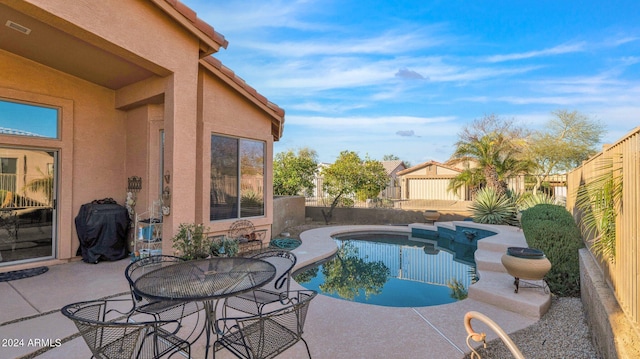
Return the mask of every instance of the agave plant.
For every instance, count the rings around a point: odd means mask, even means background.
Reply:
[[[514,201],[506,194],[501,194],[492,188],[486,187],[478,191],[474,200],[470,207],[472,214],[473,221],[479,223],[490,224],[518,225],[517,214],[517,208]]]

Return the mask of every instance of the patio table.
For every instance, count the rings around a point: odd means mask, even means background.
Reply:
[[[216,318],[214,302],[219,299],[250,291],[267,283],[275,276],[276,270],[273,265],[263,260],[239,257],[214,257],[208,259],[185,261],[151,271],[139,277],[134,283],[134,288],[141,295],[152,299],[165,301],[169,300],[184,301],[202,301],[206,314],[206,322],[204,330],[206,331],[206,347],[205,358],[207,358],[211,342],[211,336]]]

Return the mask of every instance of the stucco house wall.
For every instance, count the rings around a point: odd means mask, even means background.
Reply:
[[[58,197],[59,238],[76,238],[72,221],[81,204],[91,199],[108,197],[121,192],[122,188],[117,181],[109,181],[108,178],[120,178],[124,173],[125,137],[120,135],[124,120],[124,115],[113,108],[113,91],[108,90],[7,53],[0,50],[0,62],[10,75],[0,77],[0,97],[54,106],[62,106],[62,116],[60,126],[62,130],[61,139],[27,139],[5,135],[1,140],[2,144],[19,146],[25,144],[38,147],[60,149],[59,177],[68,181],[61,180]],[[71,258],[77,248],[77,241],[60,241],[58,252],[59,258]]]
[[[139,176],[143,179],[142,189],[137,195],[136,211],[145,211],[167,186],[170,191],[171,214],[163,218],[163,238],[170,239],[181,222],[203,223],[223,232],[233,220],[208,222],[208,206],[211,133],[265,141],[265,215],[251,220],[260,228],[269,229],[272,221],[272,184],[271,173],[273,144],[282,134],[284,111],[269,101],[210,56],[228,44],[223,36],[201,20],[192,10],[175,0],[76,0],[4,1],[0,6],[0,16],[33,30],[30,34],[22,34],[8,27],[0,28],[0,100],[54,107],[60,111],[59,139],[35,138],[0,134],[0,146],[22,146],[56,150],[59,154],[57,200],[56,249],[53,260],[4,266],[0,262],[0,271],[60,263],[73,259],[79,245],[73,221],[82,204],[109,196],[123,205],[129,176]],[[163,253],[173,253],[170,240],[163,240]],[[161,130],[164,134],[164,155],[160,154]],[[169,174],[169,183],[162,178]]]
[[[205,104],[199,117],[203,127],[201,140],[202,146],[196,151],[202,155],[201,173],[196,176],[204,180],[199,186],[200,192],[208,194],[210,190],[210,184],[206,179],[210,178],[211,144],[211,135],[213,134],[257,140],[265,142],[265,170],[266,180],[264,185],[265,197],[265,216],[258,218],[250,218],[256,228],[269,230],[272,222],[273,192],[272,177],[273,139],[270,118],[257,106],[247,105],[245,99],[237,91],[214,74],[215,69],[206,66],[201,69],[201,103]],[[207,222],[209,217],[210,196],[198,196],[202,201],[198,207],[198,212],[196,216],[202,222]],[[212,233],[227,231],[229,224],[234,220],[223,220],[208,223]]]

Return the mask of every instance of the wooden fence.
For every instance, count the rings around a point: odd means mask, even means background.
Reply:
[[[600,153],[582,164],[582,166],[569,173],[567,179],[567,209],[574,214],[574,218],[579,218],[580,214],[576,207],[576,195],[580,186],[593,180],[602,170],[602,165],[605,159],[622,159],[614,162],[614,166],[621,170],[623,181],[622,207],[616,219],[616,228],[615,261],[610,261],[606,259],[600,261],[600,266],[622,309],[636,328],[640,328],[640,283],[640,254],[639,250],[640,232],[639,224],[640,216],[640,127],[637,127],[621,140],[606,148]],[[592,238],[584,238],[588,243]]]

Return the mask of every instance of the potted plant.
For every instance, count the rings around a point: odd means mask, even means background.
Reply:
[[[210,255],[210,250],[211,240],[205,235],[208,230],[203,224],[180,223],[178,231],[172,239],[173,243],[173,248],[176,249],[176,255],[188,260],[205,258]]]
[[[210,245],[210,253],[215,256],[221,256],[232,257],[238,254],[239,248],[239,242],[235,239],[224,236],[222,238],[212,241]]]

